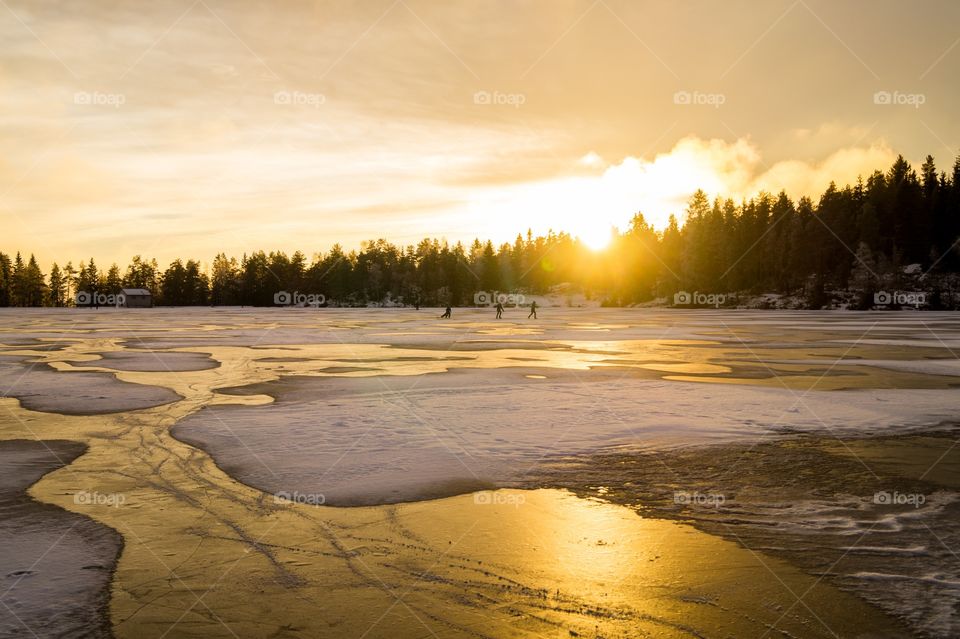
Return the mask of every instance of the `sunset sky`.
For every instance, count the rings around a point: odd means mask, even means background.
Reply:
[[[509,241],[522,231],[568,230],[599,246],[613,224],[622,228],[637,209],[660,228],[696,188],[738,198],[764,189],[800,195],[820,192],[831,178],[844,182],[888,166],[899,152],[916,164],[929,152],[948,170],[960,147],[960,2],[944,1],[816,0],[639,2],[620,0],[476,0],[468,2],[409,0],[332,0],[325,2],[0,0],[0,250],[34,252],[43,263],[89,258],[124,263],[137,252],[167,262],[176,256],[208,260],[220,250],[235,255],[257,249],[325,251],[337,240],[350,249],[377,236],[408,244],[426,236]]]

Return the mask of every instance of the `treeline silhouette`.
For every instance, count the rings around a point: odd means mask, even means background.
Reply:
[[[527,234],[498,247],[476,240],[468,246],[430,238],[403,248],[382,239],[366,242],[356,251],[345,252],[340,244],[308,261],[304,253],[258,252],[238,258],[218,254],[207,269],[195,260],[176,260],[163,270],[155,260],[137,256],[123,269],[114,264],[104,271],[91,259],[74,264],[53,265],[45,276],[35,258],[0,253],[0,306],[70,306],[77,291],[117,292],[122,288],[149,288],[156,303],[166,305],[273,305],[280,290],[322,296],[332,305],[362,305],[384,302],[441,306],[473,304],[477,291],[521,292],[531,294],[581,292],[608,305],[627,305],[670,297],[679,290],[719,293],[775,293],[798,296],[811,309],[826,306],[837,291],[855,291],[859,307],[867,307],[874,291],[920,285],[928,292],[931,306],[953,308],[958,304],[957,275],[960,270],[960,156],[949,173],[939,172],[929,155],[918,172],[900,156],[890,169],[841,188],[833,184],[816,200],[763,193],[740,203],[724,198],[711,202],[703,191],[696,192],[688,203],[683,226],[672,216],[666,229],[656,232],[638,212],[625,231],[614,233],[608,249],[594,252],[566,233]]]

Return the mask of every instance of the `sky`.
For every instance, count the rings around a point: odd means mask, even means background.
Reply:
[[[833,179],[842,184],[888,167],[899,153],[917,165],[930,153],[947,170],[960,149],[960,4],[954,0],[780,0],[728,1],[552,0],[353,0],[252,2],[245,0],[0,0],[0,251],[35,253],[43,265],[93,257],[102,265],[141,254],[161,261],[265,250],[324,252],[337,242],[350,249],[379,236],[406,245],[428,236],[469,242],[475,237],[510,242],[521,232],[568,231],[599,248],[614,226],[623,229],[638,210],[660,229],[698,187],[715,196],[746,198],[762,190],[816,196]]]

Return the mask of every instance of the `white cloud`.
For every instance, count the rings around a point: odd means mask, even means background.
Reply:
[[[612,225],[624,229],[638,210],[657,228],[665,227],[672,213],[680,219],[690,197],[699,188],[712,197],[749,198],[763,190],[774,194],[784,189],[794,200],[804,195],[816,197],[833,181],[841,185],[854,182],[860,174],[865,177],[877,169],[885,170],[894,160],[895,154],[886,144],[838,149],[818,162],[787,160],[767,166],[758,147],[745,137],[731,142],[718,139],[706,140],[691,136],[679,140],[671,150],[648,159],[627,156],[619,164],[609,165],[599,175],[567,177],[508,187],[489,188],[471,196],[470,217],[475,222],[502,229],[501,239],[529,227],[538,233],[549,229],[569,231],[592,244],[600,244]],[[488,235],[478,228],[478,236]]]
[[[596,167],[604,165],[604,160],[596,152],[592,151],[583,156],[578,160],[578,164],[587,167]]]
[[[860,175],[865,179],[875,170],[886,170],[896,158],[896,153],[883,143],[878,143],[867,147],[856,147],[839,149],[819,163],[810,163],[793,160],[778,162],[753,181],[752,188],[753,193],[761,190],[776,191],[783,189],[792,195],[818,196],[833,180],[839,185],[855,182]]]

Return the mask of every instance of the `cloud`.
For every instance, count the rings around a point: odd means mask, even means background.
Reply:
[[[577,164],[581,169],[585,166],[597,167],[592,175],[578,175],[481,191],[471,196],[470,215],[465,216],[464,224],[483,222],[501,229],[501,239],[529,227],[539,233],[551,229],[568,231],[593,244],[601,244],[612,225],[624,230],[635,212],[642,212],[648,222],[662,230],[673,213],[681,220],[688,199],[699,188],[712,196],[738,200],[752,197],[763,191],[774,193],[784,190],[795,199],[804,196],[816,197],[833,181],[842,184],[855,182],[858,176],[867,176],[877,169],[884,170],[895,160],[895,153],[882,141],[869,146],[838,149],[819,161],[783,160],[768,166],[758,147],[746,137],[730,141],[689,136],[680,140],[668,151],[648,159],[630,156],[613,165],[601,165],[597,153],[589,153]]]
[[[839,185],[855,182],[858,177],[866,178],[875,170],[886,170],[896,158],[896,153],[883,142],[866,147],[856,147],[839,149],[820,162],[815,164],[794,160],[778,162],[754,180],[750,190],[754,193],[763,190],[774,192],[782,189],[795,196],[806,195],[812,197],[821,194],[832,180]]]
[[[651,161],[633,157],[626,158],[619,164],[607,168],[599,179],[602,186],[631,195],[642,211],[645,202],[653,218],[662,222],[669,213],[679,214],[694,191],[701,188],[712,197],[740,199],[753,197],[762,191],[774,193],[784,190],[792,197],[817,196],[833,181],[841,185],[854,182],[860,176],[867,176],[877,169],[884,170],[894,161],[896,154],[882,141],[869,146],[838,149],[820,161],[784,160],[768,166],[758,147],[745,137],[731,142],[719,139],[705,140],[691,135],[682,139],[668,152],[657,155]]]
[[[45,263],[95,254],[104,263],[140,252],[168,261],[177,255],[210,256],[222,250],[237,254],[257,248],[324,250],[338,240],[350,248],[375,235],[410,243],[423,235],[507,240],[526,227],[603,234],[610,223],[623,228],[637,209],[660,226],[671,212],[681,214],[693,189],[736,198],[785,187],[793,196],[818,193],[831,178],[843,183],[889,165],[893,155],[885,145],[867,146],[881,129],[894,148],[917,161],[943,140],[954,145],[960,125],[950,109],[958,94],[954,83],[930,89],[921,127],[915,109],[879,108],[870,97],[880,88],[868,77],[857,82],[849,70],[861,68],[833,39],[804,12],[792,12],[717,88],[728,98],[721,110],[674,103],[678,81],[724,73],[767,18],[763,10],[715,29],[730,11],[724,3],[708,3],[693,12],[683,3],[591,10],[580,0],[549,3],[471,2],[384,4],[337,0],[321,3],[229,3],[186,5],[118,0],[105,4],[8,0],[9,20],[0,20],[0,224],[6,221],[3,250],[35,250]],[[909,26],[924,35],[891,47],[876,39],[862,53],[875,68],[922,60],[914,78],[952,42],[949,14],[946,7],[922,14],[893,6],[871,13],[871,25]],[[479,90],[524,94],[523,106],[479,104],[472,97]],[[839,34],[862,25],[863,15],[842,11],[828,20]],[[325,98],[303,104],[279,104],[274,95],[285,90]],[[77,93],[123,97],[123,105],[76,100]],[[943,78],[956,68],[956,57],[946,56],[934,73]],[[751,137],[725,141],[730,124]],[[657,25],[682,25],[682,38]],[[670,138],[674,128],[699,137]]]
[[[684,203],[696,189],[701,188],[712,196],[738,199],[751,197],[762,191],[777,192],[784,190],[794,198],[819,195],[833,181],[842,184],[855,182],[858,176],[866,176],[878,169],[885,170],[897,156],[883,141],[864,147],[840,148],[819,161],[785,160],[767,165],[758,147],[745,137],[731,142],[718,139],[705,140],[691,136],[682,139],[668,152],[657,155],[650,161],[629,156],[618,165],[607,168],[601,179],[617,188],[629,188],[636,193],[638,199],[666,203]]]
[[[604,161],[596,152],[592,151],[582,156],[578,161],[579,166],[592,167],[603,166]]]

